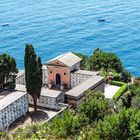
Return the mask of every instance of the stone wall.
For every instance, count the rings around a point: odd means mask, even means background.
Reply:
[[[0,111],[0,131],[6,131],[11,123],[13,122],[20,117],[24,115],[28,112],[28,100],[27,95],[26,95],[22,96],[22,97],[18,99],[14,102],[1,110]]]

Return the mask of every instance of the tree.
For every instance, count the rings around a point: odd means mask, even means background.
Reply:
[[[125,69],[123,69],[123,71],[121,73],[121,81],[126,82],[126,83],[131,82],[131,73],[129,72]]]
[[[84,55],[80,53],[74,53],[82,59],[81,63],[80,68],[84,70],[102,70],[106,72],[107,75],[107,72],[111,71],[115,72],[114,71],[118,73],[122,72],[123,68],[121,60],[113,53],[111,52],[105,52],[98,48],[96,49],[95,49],[92,55],[88,56]]]
[[[140,135],[140,130],[139,132],[140,124],[140,111],[135,109],[130,108],[132,109],[125,109],[121,110],[118,114],[116,114],[109,116],[105,117],[103,121],[101,119],[100,122],[98,124],[96,130],[95,128],[95,133],[100,139],[109,140],[122,140],[138,138]]]
[[[75,53],[75,55],[76,55],[82,59],[80,65],[80,69],[85,70],[91,70],[91,61],[90,57],[89,57],[86,55],[84,55],[80,53]]]
[[[99,70],[104,69],[107,73],[107,71],[112,69],[116,71],[117,72],[121,72],[122,70],[122,63],[121,61],[114,53],[110,52],[103,52],[102,50],[98,49],[96,49],[93,53],[92,57],[91,55],[92,59],[92,69],[95,70]]]
[[[85,93],[86,95],[86,101],[80,106],[79,113],[82,114],[89,119],[89,123],[90,123],[97,120],[101,119],[110,112],[109,106],[109,102],[105,97],[102,92],[96,91],[96,92],[91,90],[90,92],[90,90]]]
[[[50,131],[51,134],[60,138],[66,138],[70,136],[75,135],[78,133],[79,133],[80,129],[80,127],[81,129],[85,120],[85,118],[80,114],[76,114],[72,111],[71,110],[67,110],[63,112],[61,116],[61,118],[57,116],[50,124],[52,127],[51,127],[52,129]]]
[[[132,103],[132,107],[140,109],[140,86],[132,85],[131,87],[132,89],[133,86],[133,90],[131,89],[132,90],[131,92],[133,93]]]
[[[102,119],[97,122],[93,127],[88,128],[88,131],[86,128],[83,132],[81,137],[84,137],[84,139],[90,139],[97,140],[95,139],[108,140],[125,140],[136,139],[136,140],[140,138],[140,110],[131,108],[129,109],[122,109],[119,113],[115,113],[111,115],[106,116]]]
[[[4,87],[9,88],[13,88],[11,89],[15,88],[15,81],[16,75],[15,75],[18,71],[16,67],[16,63],[14,58],[9,55],[5,53],[6,54],[1,54],[0,57],[0,85],[1,83]]]
[[[130,108],[131,107],[132,97],[133,99],[133,94],[132,94],[128,92],[126,92],[122,97],[121,95],[121,99],[124,107],[125,105],[126,108]]]
[[[42,69],[41,58],[36,56],[34,49],[32,45],[27,44],[25,50],[24,64],[25,66],[25,75],[26,87],[28,94],[30,94],[33,99],[34,105],[34,111],[37,111],[37,98],[41,97],[40,96],[42,85]]]

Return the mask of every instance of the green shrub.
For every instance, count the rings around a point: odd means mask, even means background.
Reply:
[[[96,92],[91,90],[87,90],[85,94],[86,94],[86,99],[81,105],[79,109],[79,113],[84,115],[87,119],[89,122],[90,123],[98,120],[101,119],[110,112],[109,103],[108,99],[106,99],[103,93],[99,91]]]
[[[119,86],[123,86],[125,83],[118,81],[111,81],[111,85]]]
[[[121,73],[121,81],[126,82],[126,83],[131,82],[131,73],[125,69],[123,69],[123,71]]]
[[[123,85],[116,93],[113,97],[114,99],[118,100],[120,96],[121,96],[126,92],[128,85],[127,84],[123,84]]]
[[[119,74],[115,74],[113,77],[113,80],[116,81],[120,81],[121,79],[120,75]]]
[[[50,127],[51,129],[49,130],[49,134],[56,136],[58,138],[66,138],[74,135],[80,132],[80,128],[81,128],[83,123],[85,122],[85,118],[82,114],[78,115],[79,114],[73,114],[75,113],[71,111],[73,110],[66,110],[68,111],[64,111],[62,115],[62,118],[57,117],[52,121],[54,122],[50,123]]]
[[[88,126],[84,129],[80,135],[77,140],[139,140],[140,138],[140,133],[139,129],[140,125],[140,110],[132,109],[133,108],[129,109],[122,109],[120,112],[112,114],[112,115],[105,116],[105,118],[99,121],[98,122],[96,125],[90,127]]]

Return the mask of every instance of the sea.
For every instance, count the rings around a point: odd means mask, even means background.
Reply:
[[[69,51],[74,52],[79,52],[88,55],[92,54],[95,48],[99,48],[105,51],[113,52],[119,56],[123,63],[124,67],[128,70],[135,76],[140,76],[140,0],[0,0],[0,53],[8,53],[16,59],[18,69],[24,69],[24,56],[25,44],[29,43],[33,45],[38,56],[42,57],[42,62],[45,63],[51,59],[61,54]],[[105,19],[105,22],[98,22],[97,20],[102,18]],[[6,23],[10,26],[1,26]]]

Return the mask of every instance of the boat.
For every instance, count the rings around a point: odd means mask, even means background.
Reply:
[[[3,24],[1,25],[3,26],[9,26],[9,23],[5,23]]]
[[[105,22],[105,19],[103,18],[101,18],[96,21],[100,22]]]

